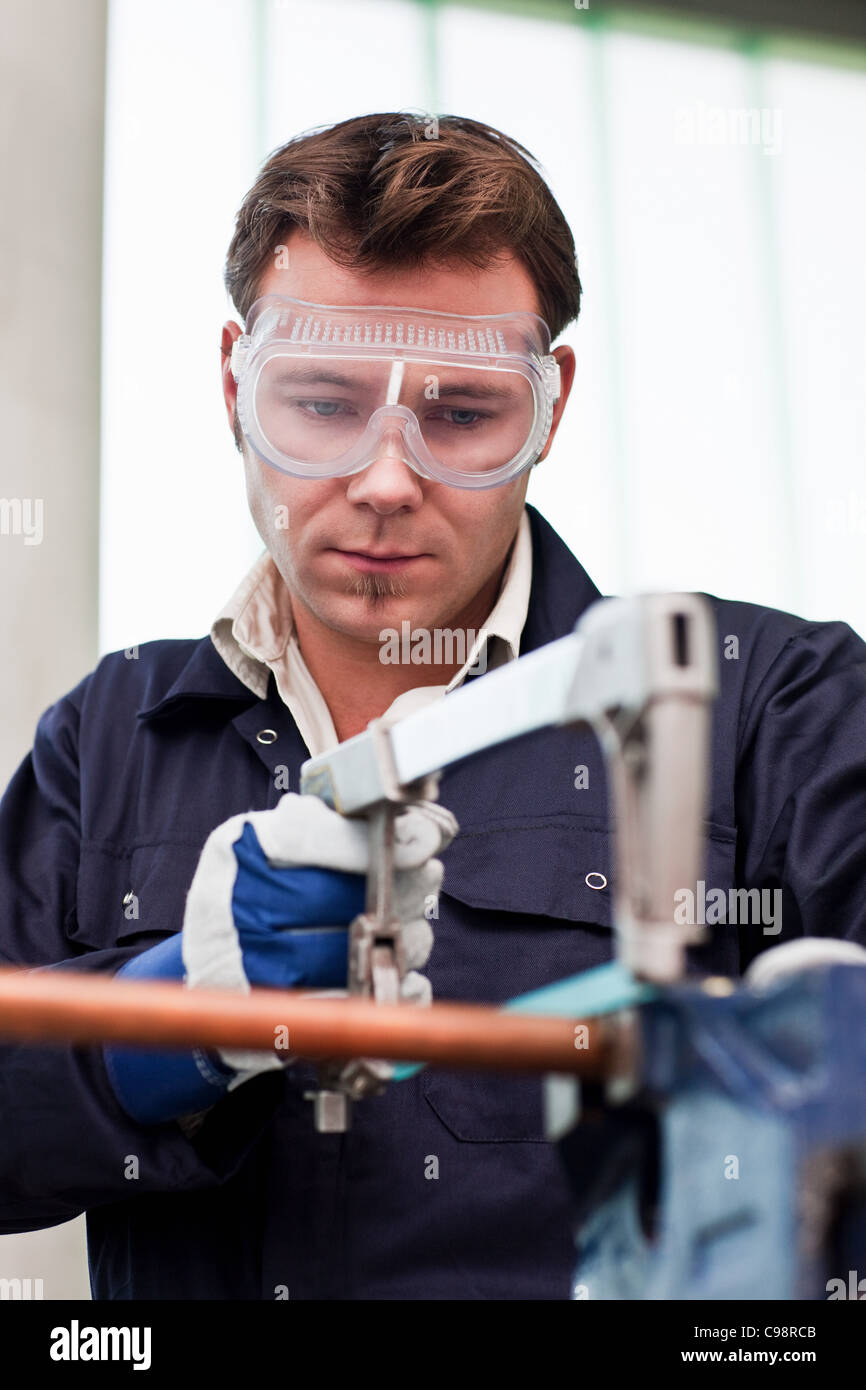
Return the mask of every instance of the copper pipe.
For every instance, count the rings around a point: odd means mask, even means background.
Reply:
[[[134,982],[64,970],[49,971],[1,967],[0,972],[0,1038],[35,1043],[99,1044],[106,1041],[171,1048],[224,1047],[274,1051],[283,1059],[288,1055],[312,1058],[367,1057],[437,1063],[462,1068],[563,1072],[599,1077],[620,1066],[627,1034],[608,1019],[583,1021],[559,1017],[521,1015],[478,1004],[435,1003],[427,1009],[406,1005],[378,1005],[369,1000],[311,997],[309,993],[258,988],[245,995],[227,990],[189,989],[178,983]]]

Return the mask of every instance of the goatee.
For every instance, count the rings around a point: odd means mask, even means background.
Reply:
[[[351,595],[374,605],[382,603],[385,599],[403,597],[407,592],[407,584],[401,576],[382,573],[364,573],[347,580],[347,590]]]

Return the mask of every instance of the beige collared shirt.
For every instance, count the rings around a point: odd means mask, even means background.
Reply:
[[[261,699],[266,695],[270,671],[274,673],[279,695],[291,713],[311,756],[317,756],[340,743],[328,707],[303,658],[295,631],[289,594],[269,552],[265,551],[257,560],[212,625],[210,636],[219,654],[238,678]],[[517,657],[528,609],[532,574],[532,545],[528,514],[524,509],[496,602],[467,653],[466,660],[447,685],[423,685],[399,694],[382,716],[390,723],[459,687],[470,670],[489,670]],[[400,634],[402,655],[411,650],[410,633]]]

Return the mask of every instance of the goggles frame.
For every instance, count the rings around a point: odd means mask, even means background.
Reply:
[[[462,488],[489,488],[511,481],[536,462],[550,435],[554,406],[561,392],[560,366],[550,351],[550,330],[542,318],[530,312],[476,316],[383,305],[339,306],[317,304],[271,293],[256,300],[247,315],[246,328],[233,344],[230,369],[237,384],[237,413],[242,432],[256,455],[276,470],[291,476],[315,479],[349,476],[366,468],[376,458],[376,445],[387,423],[401,434],[403,460],[420,476]],[[326,462],[311,463],[282,454],[265,435],[256,411],[256,387],[263,369],[271,359],[284,355],[307,361],[336,358],[447,367],[508,371],[524,376],[532,390],[534,419],[521,449],[502,465],[479,472],[462,471],[439,460],[427,445],[417,417],[410,408],[393,401],[372,412],[363,431],[346,452]]]

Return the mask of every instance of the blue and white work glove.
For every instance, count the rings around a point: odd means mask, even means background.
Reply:
[[[238,814],[216,828],[206,841],[187,898],[182,931],[124,964],[117,978],[180,980],[190,988],[222,988],[248,992],[251,985],[341,992],[347,988],[348,924],[364,907],[370,844],[368,822],[343,818],[316,797],[287,793],[273,810]],[[155,1123],[205,1110],[225,1093],[260,1072],[280,1068],[295,1059],[266,1052],[231,1050],[151,1053],[108,1044],[103,1049],[108,1075],[121,1106],[138,1122]],[[427,961],[434,941],[426,912],[441,887],[444,866],[435,856],[451,842],[459,828],[452,814],[436,802],[413,802],[395,818],[393,910],[401,923],[407,970],[400,991],[405,1000],[426,1005],[431,1000],[429,981],[419,973]]]

